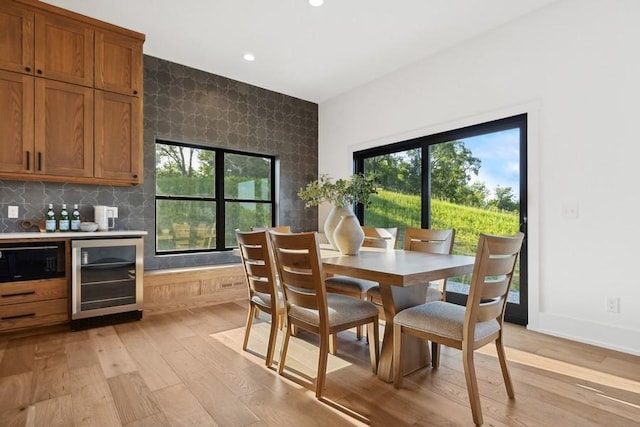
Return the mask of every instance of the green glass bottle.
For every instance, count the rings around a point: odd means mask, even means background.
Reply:
[[[70,230],[70,219],[69,214],[66,208],[66,204],[62,204],[62,209],[59,216],[58,227],[61,232],[66,232]]]
[[[77,203],[76,205],[75,203],[73,209],[71,216],[71,231],[80,231],[80,226],[81,218]]]
[[[55,213],[53,209],[53,204],[49,204],[47,214],[46,212],[45,221],[45,226],[46,232],[55,232],[56,230],[56,218]]]

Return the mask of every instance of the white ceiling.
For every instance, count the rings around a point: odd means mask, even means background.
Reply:
[[[146,34],[144,50],[146,54],[313,102],[320,103],[342,93],[402,68],[557,0],[326,0],[322,7],[311,7],[306,0],[45,0],[51,4]],[[249,63],[241,58],[246,51],[254,53],[256,60]]]

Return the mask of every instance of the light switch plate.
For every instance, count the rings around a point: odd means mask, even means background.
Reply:
[[[19,207],[17,206],[8,206],[8,218],[19,218]]]

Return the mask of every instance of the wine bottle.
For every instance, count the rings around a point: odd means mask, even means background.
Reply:
[[[81,219],[79,210],[77,204],[74,204],[73,210],[71,216],[71,221],[70,225],[71,227],[71,231],[80,231],[80,225]]]
[[[48,206],[48,210],[45,217],[45,228],[46,232],[55,232],[56,230],[56,218],[55,213],[53,209],[53,204],[49,204]]]
[[[61,232],[65,232],[70,230],[70,221],[69,214],[66,208],[66,204],[62,204],[62,209],[59,216],[59,229]]]

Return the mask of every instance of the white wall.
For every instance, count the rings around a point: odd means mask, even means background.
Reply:
[[[640,226],[637,183],[640,138],[640,46],[640,0],[563,0],[429,59],[323,103],[319,108],[319,171],[337,178],[351,175],[353,151],[525,112],[529,113],[529,264],[529,328],[640,355]],[[620,314],[605,312],[606,296],[620,297]],[[577,204],[579,217],[572,221],[562,217],[563,206]],[[322,224],[326,210],[319,212]]]

